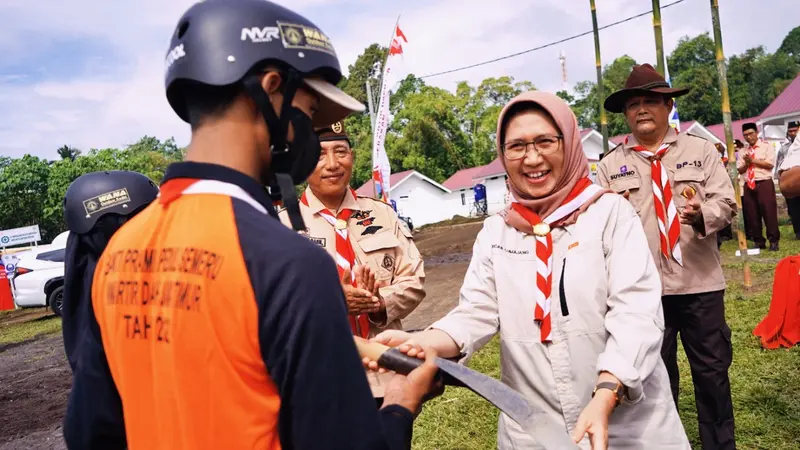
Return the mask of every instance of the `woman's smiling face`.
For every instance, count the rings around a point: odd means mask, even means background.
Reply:
[[[531,198],[542,198],[550,195],[563,175],[565,154],[561,137],[561,133],[551,116],[542,109],[536,108],[522,111],[514,115],[507,123],[504,135],[504,153],[506,170],[510,180],[520,193],[526,194]],[[508,159],[513,156],[511,149],[521,149],[520,145],[524,145],[524,154],[518,159]]]

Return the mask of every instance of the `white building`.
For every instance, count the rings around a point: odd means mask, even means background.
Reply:
[[[452,191],[417,171],[410,170],[402,172],[391,174],[390,179],[389,199],[395,202],[398,215],[406,217],[410,217],[415,227],[450,219],[454,215],[448,202],[448,196]],[[374,197],[375,193],[372,180],[370,180],[356,190],[358,195]]]
[[[757,122],[762,131],[762,137],[769,140],[775,140],[781,142],[785,141],[786,130],[788,122],[800,120],[800,75],[798,75],[771,103],[762,113],[759,117]]]

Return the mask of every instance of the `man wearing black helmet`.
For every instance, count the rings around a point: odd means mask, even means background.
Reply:
[[[406,377],[398,375],[388,385],[383,409],[378,413],[351,336],[344,299],[334,264],[325,252],[280,223],[264,185],[279,187],[294,229],[304,229],[294,190],[315,168],[321,150],[312,125],[333,123],[364,107],[335,87],[341,76],[338,60],[327,36],[311,22],[289,10],[264,0],[206,0],[191,7],[178,22],[166,59],[166,91],[170,105],[193,129],[185,161],[168,167],[158,200],[115,234],[101,258],[92,284],[92,302],[111,376],[122,400],[127,447],[152,449],[253,448],[337,449],[408,448],[414,415],[431,386],[436,369],[430,360]],[[65,430],[68,442],[83,443],[110,433],[108,429],[87,425],[83,430]],[[91,403],[92,408],[113,414],[113,410]],[[85,409],[76,408],[76,424]]]
[[[120,398],[109,372],[91,302],[91,285],[97,262],[113,234],[124,224],[153,201],[158,196],[158,188],[153,181],[139,173],[126,171],[89,172],[75,180],[68,187],[64,200],[64,214],[69,232],[65,254],[64,301],[62,316],[62,329],[66,354],[73,373],[72,388],[69,396],[65,426],[68,440],[77,448],[91,448],[97,445],[118,448],[126,446]],[[71,440],[73,436],[91,436],[90,427],[103,427],[109,440],[102,438],[93,442]],[[91,407],[94,402],[104,406],[105,411]],[[109,411],[113,414],[101,414]]]

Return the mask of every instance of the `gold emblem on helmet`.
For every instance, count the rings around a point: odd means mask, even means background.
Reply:
[[[303,38],[300,32],[295,28],[287,28],[285,33],[287,41],[291,44],[296,45],[301,42]]]
[[[343,129],[343,126],[341,122],[335,122],[331,127],[333,132],[336,133],[341,133]]]

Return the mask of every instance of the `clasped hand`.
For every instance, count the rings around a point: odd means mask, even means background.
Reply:
[[[349,313],[354,315],[367,314],[376,314],[381,312],[385,307],[378,290],[386,284],[376,280],[374,272],[366,265],[358,265],[353,268],[355,276],[356,286],[353,286],[351,280],[351,274],[348,269],[343,273],[342,284]]]

